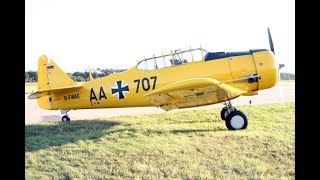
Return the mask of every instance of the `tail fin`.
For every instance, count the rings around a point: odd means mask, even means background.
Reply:
[[[60,69],[58,65],[56,65],[52,59],[49,63],[46,55],[42,55],[39,59],[38,64],[38,91],[45,91],[47,90],[59,88],[67,86],[72,86],[76,84],[69,76]]]

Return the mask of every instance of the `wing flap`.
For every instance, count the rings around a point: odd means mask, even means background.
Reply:
[[[84,86],[81,85],[77,85],[73,86],[69,86],[58,88],[51,89],[43,91],[39,91],[32,94],[28,96],[28,99],[35,99],[45,96],[50,95],[52,93],[57,93],[57,94],[66,92],[81,88],[82,87]]]
[[[179,108],[184,108],[212,104],[226,101],[238,97],[245,92],[226,84],[220,82],[214,79],[206,78],[195,78],[171,84],[158,89],[147,94],[144,97],[153,103],[166,111]]]

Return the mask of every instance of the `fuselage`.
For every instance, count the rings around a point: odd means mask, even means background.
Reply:
[[[173,83],[188,79],[197,78],[211,78],[247,92],[243,95],[256,95],[257,91],[273,87],[277,82],[278,72],[273,53],[268,50],[253,50],[248,53],[240,53],[226,57],[215,59],[190,62],[163,68],[156,69],[151,71],[138,69],[137,67],[133,67],[124,72],[112,74],[108,76],[82,83],[82,88],[70,92],[55,94],[51,94],[51,105],[43,98],[38,99],[39,107],[46,109],[79,109],[102,108],[135,107],[155,106],[143,97],[145,94],[154,90]],[[249,75],[255,77],[259,74],[259,78],[247,79]]]

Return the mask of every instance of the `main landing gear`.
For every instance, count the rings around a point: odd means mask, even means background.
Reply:
[[[220,114],[222,120],[225,120],[227,128],[230,130],[233,130],[246,129],[247,125],[248,125],[248,121],[246,116],[243,112],[239,111],[233,106],[232,105],[231,101],[227,101],[229,102],[225,102],[225,104],[226,106],[222,109]]]
[[[69,113],[67,112],[71,110],[60,110],[61,114],[65,114],[62,118],[62,122],[69,122],[70,120],[70,118],[67,113]]]

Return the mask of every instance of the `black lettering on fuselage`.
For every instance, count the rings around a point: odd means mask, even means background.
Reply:
[[[144,91],[148,91],[150,89],[150,85],[149,80],[148,78],[143,78],[142,81],[142,87]]]
[[[64,95],[64,99],[65,101],[75,99],[80,98],[80,94],[74,94],[65,96]]]
[[[90,103],[93,99],[97,100],[97,98],[93,89],[94,88],[91,88],[90,97]]]
[[[106,100],[107,98],[105,94],[102,86],[100,88],[99,99],[100,101],[102,97],[103,99],[103,96]]]
[[[143,84],[141,85],[143,90],[145,91],[149,91],[151,88],[152,85],[152,89],[154,90],[156,86],[157,78],[157,76],[152,76],[152,78],[151,76],[149,81],[149,78],[146,77],[142,78],[143,79],[138,79],[134,80],[134,83],[137,83],[136,93],[138,93],[139,92],[140,84]],[[153,84],[152,81],[151,81],[152,79],[153,80]],[[151,83],[150,85],[150,80],[151,82]]]

